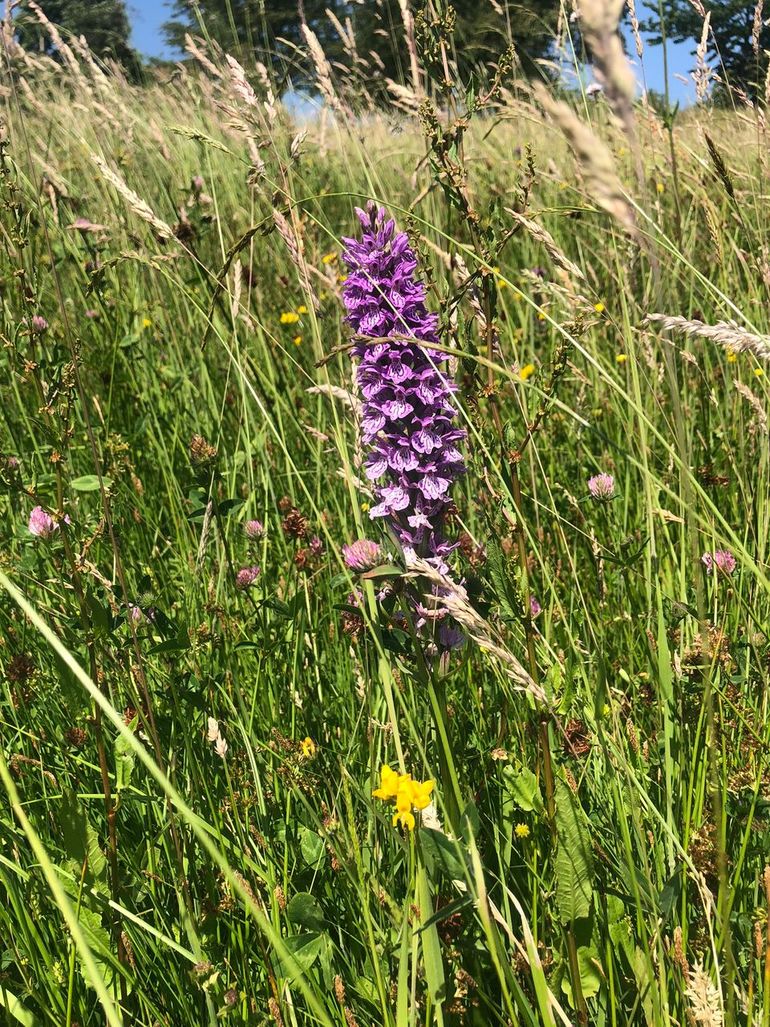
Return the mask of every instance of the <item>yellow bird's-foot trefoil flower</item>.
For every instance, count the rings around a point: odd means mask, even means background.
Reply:
[[[384,764],[381,768],[380,786],[372,792],[373,796],[386,801],[395,800],[395,811],[391,820],[394,826],[399,825],[411,831],[415,826],[414,810],[425,810],[430,804],[435,783],[432,779],[422,782],[413,780],[410,774],[400,774]]]

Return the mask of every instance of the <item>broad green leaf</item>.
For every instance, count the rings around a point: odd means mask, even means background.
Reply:
[[[589,945],[581,946],[577,948],[577,957],[580,976],[581,989],[585,1000],[594,997],[599,991],[603,982],[603,975],[601,971],[601,964],[599,954],[593,942]],[[574,1001],[572,985],[569,973],[564,971],[561,982],[561,987],[574,1009]]]
[[[324,850],[324,841],[317,832],[306,826],[302,825],[299,829],[300,843],[300,848],[302,855],[308,866],[315,867],[323,856]]]
[[[439,1010],[446,996],[446,982],[440,942],[435,924],[427,925],[433,914],[433,901],[429,880],[424,866],[420,866],[417,872],[417,893],[421,916],[425,924],[420,934],[428,992]]]
[[[63,844],[68,857],[73,860],[79,869],[86,860],[88,868],[88,882],[99,890],[106,889],[107,870],[106,859],[99,844],[98,836],[88,819],[74,792],[68,790],[64,792],[60,806],[59,821],[63,835]]]
[[[326,923],[322,908],[313,895],[307,892],[302,892],[295,895],[289,902],[286,910],[288,919],[292,923],[316,932],[321,931]]]
[[[466,874],[462,851],[459,846],[458,842],[450,840],[443,832],[428,828],[422,828],[420,832],[420,842],[427,857],[440,866],[451,880],[465,880]]]
[[[73,479],[70,483],[71,488],[77,491],[82,492],[98,491],[100,487],[100,482],[97,475],[92,474]],[[102,481],[105,489],[109,489],[112,484],[112,480],[107,477],[102,477]]]
[[[18,998],[3,985],[0,989],[0,1007],[4,1008],[7,1014],[16,1022],[23,1025],[23,1027],[36,1027],[38,1021],[29,1010],[27,1010]]]
[[[557,903],[562,924],[567,925],[575,921],[589,917],[592,903],[592,885],[594,872],[591,842],[584,812],[572,790],[563,777],[558,776],[555,783],[557,845],[554,871],[555,875]]]
[[[525,812],[535,811],[541,813],[545,810],[537,776],[529,768],[523,767],[517,769],[509,765],[504,768],[503,773],[504,784],[518,806]]]
[[[284,939],[284,944],[294,960],[279,958],[277,970],[281,976],[293,981],[308,971],[313,965],[320,955],[325,942],[325,937],[322,933],[312,932],[292,936]]]
[[[116,783],[116,793],[128,787],[135,765],[135,756],[129,744],[123,736],[119,735],[115,741]],[[128,726],[131,731],[135,732],[138,720],[137,714]]]

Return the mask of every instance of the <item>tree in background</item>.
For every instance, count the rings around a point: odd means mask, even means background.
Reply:
[[[559,0],[528,0],[527,4],[519,0],[448,0],[456,16],[454,32],[454,51],[450,56],[456,64],[461,80],[466,80],[471,73],[495,63],[509,44],[513,43],[520,61],[528,74],[534,73],[536,59],[546,56],[553,44],[560,7]],[[349,5],[359,53],[366,58],[373,52],[384,74],[398,81],[408,81],[409,64],[399,0],[372,0],[364,5]],[[438,12],[443,4],[414,2],[410,6],[417,17],[423,10],[430,19],[433,9]]]
[[[708,49],[709,61],[729,87],[742,89],[751,97],[764,90],[764,80],[767,73],[767,52],[770,47],[770,27],[762,22],[761,3],[758,20],[755,26],[755,4],[742,0],[715,0],[705,6],[711,15]],[[643,30],[654,34],[653,45],[661,43],[664,35],[676,42],[700,41],[704,18],[694,9],[689,0],[661,0],[662,26],[660,17],[657,13],[643,24]]]
[[[326,13],[327,8],[335,12],[350,5],[339,0],[306,0],[300,4],[295,0],[198,0],[194,5],[188,0],[170,0],[172,18],[162,26],[168,45],[180,51],[184,50],[186,34],[208,37],[246,64],[250,56],[273,68],[279,82],[290,78],[297,86],[311,70],[306,55],[306,45],[302,35],[299,7],[303,8],[306,21],[316,34],[328,58],[335,59],[341,54],[341,44]]]
[[[65,40],[68,34],[77,37],[83,36],[94,54],[101,59],[113,59],[122,65],[133,78],[140,72],[140,61],[137,53],[130,45],[130,24],[124,0],[38,0],[38,5],[50,22],[62,29]],[[19,40],[26,49],[41,49],[55,57],[55,46],[45,27],[30,9],[26,0],[22,0],[18,8],[16,24]]]
[[[207,34],[229,52],[236,51],[242,59],[252,55],[291,76],[296,86],[310,72],[298,9],[302,8],[309,27],[315,32],[330,62],[340,61],[350,65],[350,59],[327,11],[331,12],[344,27],[350,18],[358,54],[370,65],[372,85],[387,78],[409,83],[409,58],[399,0],[367,0],[363,3],[340,0],[266,0],[199,0],[193,7],[188,0],[172,0],[173,19],[164,26],[167,43],[182,50],[185,33]],[[454,37],[456,52],[452,55],[463,78],[474,68],[495,61],[512,41],[528,73],[534,70],[534,61],[547,53],[553,41],[560,4],[558,0],[450,0],[457,16]],[[425,2],[413,0],[411,6],[415,16],[427,6]]]

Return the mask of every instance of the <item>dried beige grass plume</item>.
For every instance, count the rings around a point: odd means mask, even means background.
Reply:
[[[626,0],[580,0],[579,11],[580,27],[591,55],[595,74],[602,85],[613,107],[623,118],[635,95],[636,85],[635,77],[626,59],[618,29],[619,22]]]
[[[644,48],[641,36],[639,22],[637,17],[635,0],[627,0],[627,4],[630,18],[632,33],[634,37],[636,51],[639,58],[643,57]]]
[[[536,222],[529,219],[511,208],[505,208],[506,212],[529,234],[532,239],[542,245],[555,265],[572,277],[579,280],[585,280],[584,272],[565,256],[548,231]]]
[[[713,77],[713,72],[708,63],[707,57],[708,45],[708,37],[710,29],[710,11],[704,19],[700,41],[696,49],[696,65],[693,75],[696,88],[696,101],[701,104],[707,96],[710,84]]]
[[[228,67],[230,78],[231,87],[236,96],[243,102],[249,106],[254,107],[258,107],[258,100],[256,95],[246,76],[245,71],[239,62],[228,53],[225,57]]]
[[[128,207],[140,218],[150,224],[159,238],[169,240],[173,238],[173,231],[167,224],[154,213],[147,203],[138,196],[125,182],[120,176],[109,167],[101,156],[91,153],[91,159],[107,182],[112,185],[125,201]]]
[[[439,589],[439,595],[423,597],[426,605],[431,602],[448,613],[480,647],[498,660],[517,689],[528,692],[540,702],[545,704],[547,700],[544,692],[513,654],[509,652],[501,642],[495,639],[492,625],[478,614],[471,604],[466,590],[447,576],[442,574],[428,562],[413,556],[408,562],[407,577],[424,579]]]
[[[220,79],[224,77],[221,71],[209,58],[193,38],[190,34],[185,34],[185,49],[200,65],[206,69],[213,78]]]
[[[303,21],[301,28],[302,33],[305,40],[316,71],[317,83],[321,94],[328,106],[333,110],[339,113],[343,112],[342,105],[332,83],[331,68],[318,38],[311,28]]]
[[[669,316],[661,314],[649,314],[643,323],[658,325],[661,330],[675,331],[691,336],[706,338],[735,352],[752,352],[759,360],[770,360],[770,337],[755,335],[733,322],[718,322],[712,326],[698,320],[689,320],[680,316]]]
[[[724,1014],[721,994],[700,962],[691,969],[686,990],[686,995],[689,1005],[689,1013],[693,1023],[700,1027],[724,1027]]]
[[[73,77],[84,96],[88,97],[92,95],[91,84],[84,75],[72,50],[63,40],[56,26],[52,23],[34,0],[29,0],[28,6],[48,32],[56,50],[72,73]]]
[[[577,158],[584,176],[587,189],[596,202],[606,211],[613,216],[634,239],[638,239],[634,210],[618,177],[611,152],[587,125],[583,123],[566,103],[554,100],[547,89],[540,83],[534,83],[534,94],[546,112],[560,128]]]
[[[754,15],[751,38],[752,48],[756,58],[759,59],[760,41],[763,24],[763,8],[764,0],[757,0],[754,11]]]
[[[414,18],[410,9],[408,0],[399,0],[399,4],[410,61],[410,69],[413,88],[418,94],[421,90],[421,84],[419,64],[415,36]]]
[[[294,219],[294,214],[291,222],[277,209],[273,214],[273,220],[279,234],[288,248],[291,258],[298,271],[302,287],[312,303],[315,310],[320,310],[320,303],[311,285],[308,266],[304,254],[304,245],[299,226]]]
[[[736,390],[750,405],[755,415],[756,424],[762,434],[766,435],[770,434],[770,426],[768,422],[768,416],[762,401],[752,390],[737,379],[733,379],[733,385]]]

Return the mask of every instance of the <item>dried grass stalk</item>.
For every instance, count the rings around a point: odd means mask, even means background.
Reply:
[[[527,218],[511,208],[505,208],[506,212],[512,217],[514,221],[527,231],[533,240],[541,244],[547,252],[554,264],[569,275],[579,280],[585,280],[585,277],[580,269],[564,255],[549,232],[539,224]]]
[[[331,67],[316,34],[304,21],[300,28],[307,44],[309,52],[315,68],[319,90],[324,99],[330,108],[339,113],[343,113],[343,108],[334,88],[331,75]]]
[[[246,76],[245,71],[238,61],[229,54],[225,54],[225,58],[228,66],[231,87],[237,98],[249,106],[254,107],[258,107],[258,99]]]
[[[733,322],[718,322],[712,326],[697,320],[689,320],[680,316],[669,316],[661,314],[650,314],[645,319],[645,324],[656,324],[664,331],[675,331],[691,336],[706,338],[735,352],[751,352],[760,360],[770,360],[770,337],[755,335]]]
[[[224,77],[222,71],[215,65],[198,45],[191,35],[185,34],[185,49],[200,65],[206,69],[213,78],[220,79]]]
[[[494,635],[492,625],[478,614],[471,604],[465,589],[447,576],[443,575],[430,564],[414,556],[409,562],[406,577],[421,578],[439,589],[439,595],[423,598],[425,602],[432,601],[451,616],[479,646],[498,660],[516,688],[530,693],[541,703],[546,704],[546,695],[522,665]]]
[[[83,91],[83,95],[88,97],[92,95],[91,85],[88,80],[83,74],[79,64],[72,50],[64,41],[56,26],[50,21],[35,0],[29,0],[28,7],[34,13],[38,20],[47,30],[56,49],[71,72],[79,88]]]
[[[635,78],[626,59],[618,29],[619,20],[623,12],[625,0],[581,0],[579,8],[580,26],[592,58],[592,62],[597,79],[601,82],[614,109],[625,120],[636,90]]]
[[[755,57],[759,60],[760,45],[760,41],[763,24],[763,6],[764,0],[757,0],[754,11],[752,31],[751,37],[752,47]]]
[[[691,969],[686,990],[686,995],[689,1005],[689,1011],[692,1022],[700,1027],[724,1027],[724,1014],[721,994],[702,965],[698,963]]]
[[[534,83],[534,92],[536,97],[546,112],[557,124],[565,136],[581,167],[588,191],[602,208],[612,215],[630,236],[638,241],[634,210],[625,192],[615,169],[614,160],[608,148],[587,125],[582,122],[567,104],[553,99],[547,89],[541,83]]]
[[[304,254],[304,246],[298,226],[294,223],[290,223],[282,213],[276,210],[273,214],[273,221],[280,235],[287,247],[299,274],[302,287],[316,310],[320,310],[320,303],[316,294],[311,285],[308,267]]]
[[[733,379],[733,385],[738,393],[749,403],[755,415],[757,425],[762,433],[766,435],[770,434],[770,427],[768,421],[768,416],[764,406],[761,400],[752,390],[737,379]]]
[[[708,42],[708,36],[710,28],[710,11],[704,19],[700,42],[696,49],[696,67],[693,75],[696,88],[696,101],[701,104],[707,96],[709,87],[713,74],[707,60]]]
[[[91,159],[107,182],[111,184],[124,200],[130,209],[140,218],[150,224],[158,237],[170,241],[174,236],[172,229],[152,211],[148,204],[133,191],[117,173],[113,171],[101,157],[92,153]]]

